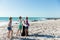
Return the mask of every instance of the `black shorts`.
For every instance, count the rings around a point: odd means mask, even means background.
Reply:
[[[12,30],[12,28],[10,27],[6,28],[9,30]]]
[[[25,27],[25,29],[28,29],[28,27]]]

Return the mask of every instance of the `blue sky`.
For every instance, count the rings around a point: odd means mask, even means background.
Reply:
[[[16,17],[20,16],[24,16],[23,17],[27,16],[32,17],[60,17],[60,0],[0,0],[0,17],[7,17],[11,16],[15,17],[18,16]]]

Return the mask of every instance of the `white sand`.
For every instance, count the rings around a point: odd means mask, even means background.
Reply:
[[[60,20],[45,20],[47,21],[42,21],[34,22],[30,22],[29,33],[30,36],[26,37],[23,37],[19,38],[21,37],[16,38],[15,33],[16,35],[17,27],[19,25],[15,24],[14,23],[13,30],[14,34],[13,32],[14,39],[13,37],[12,40],[20,40],[18,39],[23,40],[60,40]],[[0,40],[6,40],[4,39],[8,40],[6,39],[7,37],[6,38],[7,35],[7,26],[2,26],[4,27],[0,27]]]

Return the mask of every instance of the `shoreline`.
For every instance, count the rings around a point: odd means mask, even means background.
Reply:
[[[29,30],[29,34],[32,38],[36,37],[37,38],[44,38],[42,39],[49,37],[53,38],[52,39],[56,38],[60,38],[60,20],[47,20],[43,21],[39,21],[33,22],[28,22],[30,23]],[[3,37],[8,36],[6,35],[8,30],[7,29],[7,25],[3,26],[1,26],[0,29],[0,36],[1,34],[0,38],[3,38],[1,37],[5,36]],[[14,33],[12,34],[14,34],[13,37],[16,33],[18,28],[18,24],[14,23],[13,28],[12,28]],[[3,31],[3,32],[2,33],[2,31]]]

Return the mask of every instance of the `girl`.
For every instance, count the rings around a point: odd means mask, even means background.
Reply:
[[[25,25],[26,23],[25,31],[25,35],[28,36],[28,27],[29,29],[28,17],[26,17]]]
[[[22,17],[20,15],[19,19],[19,23],[18,30],[16,36],[19,32],[21,36],[22,27],[23,23],[22,25]]]
[[[8,29],[8,38],[10,38],[11,37],[13,33],[12,26],[12,17],[9,18]],[[11,35],[10,36],[10,34],[11,34]]]

